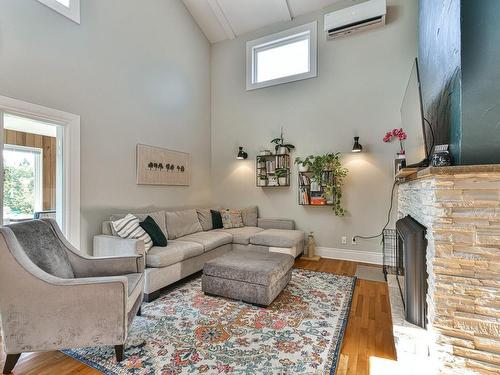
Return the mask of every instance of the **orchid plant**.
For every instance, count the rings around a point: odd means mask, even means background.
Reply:
[[[396,128],[391,131],[387,132],[384,137],[383,140],[385,143],[389,143],[396,139],[399,141],[400,145],[400,150],[399,154],[404,155],[405,153],[404,142],[407,138],[407,133],[401,128],[398,129]]]

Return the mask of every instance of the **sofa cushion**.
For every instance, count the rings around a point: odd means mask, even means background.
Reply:
[[[218,229],[217,231],[225,232],[232,235],[234,244],[248,245],[250,242],[250,237],[264,230],[257,227],[248,226],[244,226],[246,227],[227,229]]]
[[[249,207],[243,208],[239,211],[241,211],[242,219],[244,225],[246,226],[253,227],[257,227],[258,223],[258,207],[256,206],[253,206]]]
[[[220,211],[222,219],[224,229],[236,228],[243,227],[244,225],[242,220],[241,211],[236,209],[226,209]]]
[[[161,229],[154,220],[149,215],[145,220],[139,223],[141,227],[151,238],[154,247],[155,246],[163,247],[167,246],[167,240],[164,234]]]
[[[250,239],[250,244],[257,245],[273,247],[291,248],[304,241],[305,239],[305,232],[298,230],[267,229],[254,235]]]
[[[160,211],[148,213],[132,213],[133,216],[138,217],[139,221],[143,221],[149,216],[155,221],[162,231],[166,238],[168,235],[166,227],[165,211]],[[110,216],[110,221],[115,221],[123,218],[128,214],[114,214]],[[112,235],[117,235],[113,229]],[[102,232],[106,235],[107,233]]]
[[[203,245],[194,242],[180,241],[169,241],[167,247],[154,247],[150,249],[146,257],[146,263],[147,267],[156,268],[162,268],[199,255],[203,254],[204,250]]]
[[[10,225],[9,227],[13,232],[17,240],[26,254],[34,264],[47,273],[57,277],[67,279],[74,278],[74,273],[67,254],[61,242],[56,236],[53,229],[48,223],[38,220],[24,222]]]
[[[166,220],[168,235],[168,239],[174,239],[188,235],[194,233],[204,231],[198,219],[197,213],[195,209],[189,210],[166,212]]]
[[[288,273],[293,266],[294,262],[294,258],[290,255],[275,253],[268,253],[240,250],[235,250],[206,263],[203,270],[204,275],[231,280],[235,280],[262,285],[271,285],[275,283]]]
[[[139,219],[131,214],[129,214],[121,219],[112,222],[112,226],[116,232],[119,237],[126,239],[136,239],[144,241],[145,251],[147,252],[153,245],[152,239],[140,225]]]
[[[210,251],[223,245],[231,244],[233,239],[231,235],[227,233],[219,231],[211,231],[207,232],[200,232],[185,236],[177,239],[179,241],[184,241],[195,242],[203,245],[205,252]]]
[[[208,231],[213,229],[212,217],[210,209],[196,209],[198,217],[198,219],[202,227],[203,231]]]
[[[219,210],[210,210],[211,214],[212,221],[212,225],[213,229],[219,229],[223,228],[223,226],[221,214]]]

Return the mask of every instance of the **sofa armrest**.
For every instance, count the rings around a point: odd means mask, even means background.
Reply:
[[[102,257],[89,257],[81,256],[79,257],[70,255],[70,261],[76,278],[102,277],[115,276],[120,276],[135,273],[143,273],[145,268],[145,260],[143,255],[120,256]]]
[[[143,240],[131,239],[124,239],[119,237],[106,235],[95,235],[93,242],[93,255],[97,257],[124,256],[140,255],[145,256],[145,246]]]
[[[277,229],[294,230],[295,228],[295,223],[294,221],[290,219],[270,218],[258,218],[258,227],[264,229]]]

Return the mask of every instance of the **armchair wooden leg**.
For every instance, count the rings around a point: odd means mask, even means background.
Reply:
[[[121,362],[123,361],[124,353],[124,345],[115,345],[115,350],[116,360],[117,362]]]
[[[3,370],[3,374],[10,374],[14,368],[17,363],[19,358],[20,358],[21,354],[7,354],[5,364]]]
[[[139,308],[136,315],[138,316],[142,316],[142,311],[140,306]]]

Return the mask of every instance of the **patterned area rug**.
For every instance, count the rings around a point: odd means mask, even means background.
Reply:
[[[95,347],[64,351],[68,355],[106,374],[133,374],[137,375],[156,374],[289,374],[335,374],[341,345],[350,310],[355,278],[298,269],[294,269],[292,280],[270,307],[264,308],[222,298],[204,295],[201,290],[201,278],[192,280],[151,303],[145,303],[142,308],[143,317],[135,317],[126,345],[125,360],[116,364],[113,347]]]

